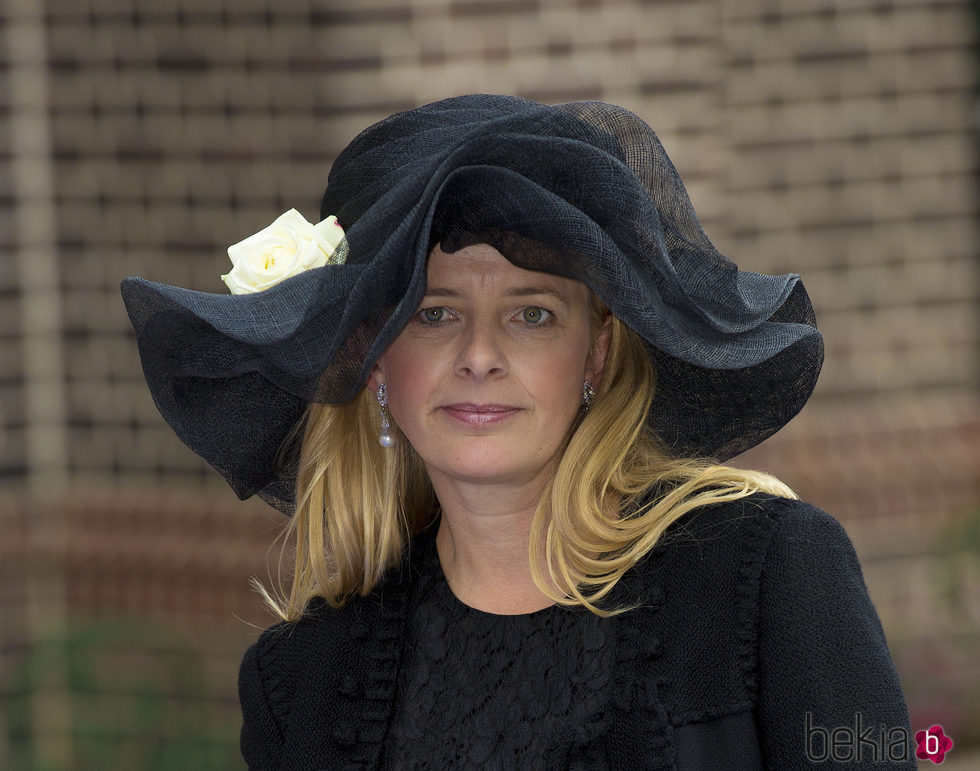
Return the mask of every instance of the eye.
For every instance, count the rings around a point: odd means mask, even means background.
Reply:
[[[421,309],[418,314],[421,321],[425,323],[435,324],[446,320],[449,316],[448,309],[442,306],[437,306]]]
[[[530,325],[541,325],[550,321],[553,316],[551,312],[543,308],[536,306],[528,306],[521,311],[520,316],[522,321]]]

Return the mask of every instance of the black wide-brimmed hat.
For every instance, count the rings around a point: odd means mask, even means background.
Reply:
[[[414,314],[426,290],[426,259],[436,242],[448,253],[473,243],[490,243],[518,267],[557,274],[584,282],[616,315],[644,339],[658,379],[648,423],[672,453],[725,460],[755,445],[785,425],[802,408],[815,386],[824,351],[809,300],[797,275],[771,276],[740,270],[713,247],[699,223],[680,178],[652,129],[631,112],[602,102],[580,102],[551,106],[509,96],[473,95],[448,99],[391,116],[360,133],[333,163],[321,207],[321,220],[334,214],[346,232],[345,261],[304,270],[267,289],[249,294],[210,294],[128,277],[121,288],[135,330],[146,379],[160,412],[182,440],[218,470],[242,499],[257,493],[285,513],[293,509],[295,463],[281,461],[280,447],[310,401],[343,403],[357,395],[374,364]]]

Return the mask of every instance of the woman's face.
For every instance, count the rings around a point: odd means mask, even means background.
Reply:
[[[429,258],[427,292],[417,313],[375,366],[369,384],[375,392],[382,381],[387,384],[389,410],[403,433],[424,461],[434,483],[439,477],[468,482],[529,484],[546,474],[581,406],[584,380],[598,381],[608,347],[610,323],[596,326],[588,289],[578,281],[516,267],[492,246],[480,243],[447,255],[437,246]]]

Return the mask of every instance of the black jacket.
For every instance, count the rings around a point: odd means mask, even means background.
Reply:
[[[581,740],[556,749],[554,767],[720,769],[797,769],[819,763],[823,767],[916,769],[906,706],[878,617],[869,599],[855,552],[843,528],[829,515],[803,502],[758,495],[737,502],[706,507],[675,522],[650,556],[619,583],[618,599],[643,602],[634,610],[607,619],[618,662],[609,686],[609,707]],[[411,558],[368,597],[353,599],[340,610],[316,603],[301,621],[268,629],[246,653],[240,672],[240,695],[244,719],[240,746],[251,769],[377,768],[380,762],[398,677],[405,620],[413,598]]]

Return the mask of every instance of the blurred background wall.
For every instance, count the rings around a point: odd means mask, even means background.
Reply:
[[[294,206],[314,221],[330,161],[358,130],[392,112],[449,95],[479,91],[507,92],[548,102],[595,98],[624,105],[642,115],[661,135],[716,246],[746,269],[803,273],[827,340],[827,361],[816,395],[795,423],[738,462],[768,469],[841,520],[855,541],[907,693],[914,729],[940,722],[957,743],[948,766],[980,739],[980,497],[978,493],[977,4],[961,0],[323,0],[4,0],[0,57],[0,768],[238,768],[236,673],[242,651],[269,620],[247,582],[276,564],[281,516],[257,502],[241,503],[162,423],[146,390],[117,283],[130,273],[206,291],[224,292],[225,248]]]

